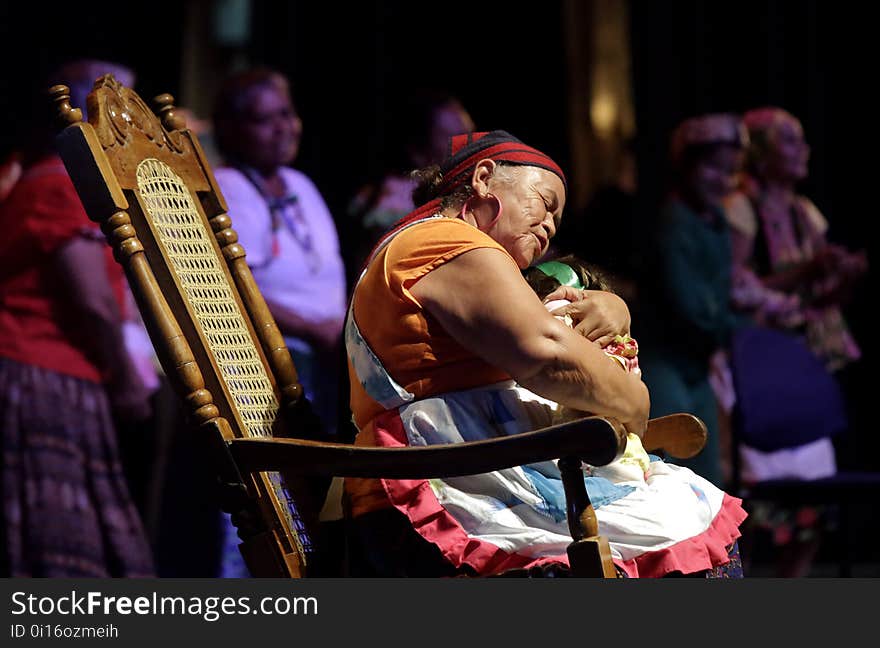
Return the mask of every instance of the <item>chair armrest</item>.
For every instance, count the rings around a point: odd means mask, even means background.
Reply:
[[[591,416],[573,421],[528,432],[485,440],[434,446],[395,448],[357,447],[349,444],[327,443],[285,438],[251,438],[233,439],[226,443],[238,468],[242,473],[265,471],[291,471],[306,475],[401,479],[418,479],[472,475],[530,463],[573,456],[593,465],[603,465],[611,462],[624,451],[627,436],[622,426],[609,418]]]
[[[648,451],[662,450],[674,458],[687,459],[696,455],[704,448],[707,438],[707,429],[705,423],[699,418],[691,414],[678,413],[649,420],[647,430],[642,440],[644,448]]]

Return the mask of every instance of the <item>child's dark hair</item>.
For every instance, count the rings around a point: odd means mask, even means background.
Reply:
[[[612,292],[609,285],[601,273],[572,254],[553,259],[554,262],[565,265],[572,269],[580,283],[580,287],[587,290],[600,290]],[[562,284],[558,278],[541,269],[542,263],[524,270],[523,275],[529,285],[536,293],[542,299],[552,292]]]

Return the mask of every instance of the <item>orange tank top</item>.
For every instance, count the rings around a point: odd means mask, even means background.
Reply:
[[[354,292],[352,313],[362,336],[392,378],[417,399],[490,384],[510,379],[507,373],[489,364],[460,345],[424,310],[410,290],[419,279],[459,255],[474,249],[491,248],[507,253],[496,241],[476,228],[458,219],[432,218],[418,223],[400,232],[375,256]],[[359,431],[354,444],[361,446],[374,446],[373,419],[387,410],[367,394],[350,361],[351,410]],[[390,506],[378,480],[346,479],[345,484],[354,515]]]

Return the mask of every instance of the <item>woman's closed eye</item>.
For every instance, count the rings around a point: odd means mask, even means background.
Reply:
[[[561,219],[561,211],[557,212],[558,208],[558,200],[555,196],[551,198],[542,194],[541,196],[543,201],[546,213],[551,214],[554,225],[554,231],[558,230]]]

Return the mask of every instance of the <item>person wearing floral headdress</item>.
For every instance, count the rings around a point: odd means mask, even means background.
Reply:
[[[681,463],[720,487],[724,480],[716,398],[710,378],[721,351],[727,346],[735,329],[747,322],[730,308],[731,274],[731,245],[722,207],[723,201],[734,189],[743,164],[748,138],[744,125],[738,115],[722,113],[697,116],[681,122],[671,136],[670,161],[673,172],[673,182],[660,217],[654,290],[646,291],[645,317],[647,326],[640,336],[647,347],[640,358],[644,378],[651,392],[651,417],[682,411],[694,413],[706,423],[709,435],[705,448],[696,458]]]
[[[783,109],[767,107],[749,111],[743,116],[750,138],[747,169],[740,191],[732,195],[726,205],[726,215],[731,226],[736,277],[740,284],[757,285],[753,291],[734,295],[737,305],[752,312],[757,319],[784,329],[803,332],[811,348],[830,370],[835,371],[860,358],[861,352],[841,315],[840,305],[846,301],[856,282],[867,272],[868,262],[864,251],[853,252],[827,240],[828,222],[811,200],[797,192],[796,185],[807,177],[810,151],[799,119]],[[782,293],[798,305],[793,316],[779,317],[772,296]]]
[[[400,220],[374,247],[354,289],[345,328],[354,421],[359,429],[356,445],[385,447],[456,443],[527,431],[551,424],[559,407],[614,417],[637,439],[645,434],[649,404],[648,392],[636,372],[626,371],[602,349],[629,334],[630,318],[625,302],[611,292],[562,287],[546,299],[564,298],[574,302],[550,313],[520,273],[544,255],[561,219],[567,192],[566,176],[552,158],[503,131],[460,134],[450,139],[446,160],[424,170],[413,201],[421,206]],[[371,570],[382,576],[494,575],[515,569],[549,566],[562,576],[569,565],[565,550],[570,541],[561,478],[555,462],[543,462],[485,474],[434,480],[344,479],[353,526]],[[636,480],[621,482],[597,475],[585,476],[588,493],[620,574],[648,577],[673,573],[706,575],[737,561],[733,550],[745,512],[737,501],[694,474],[694,487],[657,476],[672,487],[661,494],[647,484],[641,468]],[[654,514],[633,514],[640,503]],[[572,328],[554,317],[571,315]]]
[[[841,310],[869,266],[865,251],[851,251],[827,240],[828,222],[813,202],[797,191],[797,185],[807,177],[810,152],[801,123],[794,115],[778,107],[762,107],[746,112],[743,119],[749,134],[747,169],[738,191],[730,196],[725,205],[733,247],[733,305],[765,327],[786,333],[815,355],[819,372],[823,364],[833,384],[843,387],[842,375],[862,357]],[[801,438],[761,449],[747,438],[738,447],[743,482],[747,485],[773,479],[817,479],[836,475],[838,454],[831,436],[846,429],[848,420],[839,420],[832,428],[821,415],[822,409],[812,411],[808,420],[817,424],[804,425],[805,416],[798,418],[786,412],[805,412],[803,399],[793,398],[794,403],[774,409],[778,416],[786,416],[786,427],[802,430]],[[795,507],[759,501],[753,508],[752,526],[769,531],[780,555],[776,575],[782,577],[807,576],[824,532],[830,531],[836,523],[831,508],[819,506]],[[831,403],[831,397],[816,397],[816,403]],[[750,401],[739,397],[741,410]],[[760,404],[754,403],[750,410],[760,411]],[[801,368],[800,381],[808,386]],[[743,376],[750,376],[744,365]]]

